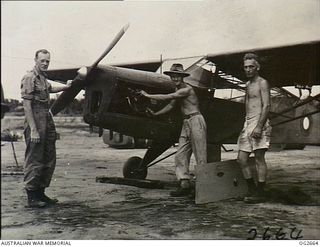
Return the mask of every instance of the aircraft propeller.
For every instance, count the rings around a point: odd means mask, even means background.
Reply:
[[[100,61],[108,54],[121,38],[127,30],[129,27],[129,23],[122,28],[99,58],[89,67],[83,67],[78,70],[78,74],[74,79],[70,88],[63,92],[54,103],[50,109],[52,114],[55,115],[58,113],[73,101],[73,100],[81,90],[82,90],[86,83],[86,80],[85,80],[93,69],[96,68]]]

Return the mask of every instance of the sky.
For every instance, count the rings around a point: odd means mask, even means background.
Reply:
[[[195,1],[64,1],[1,1],[1,81],[4,91],[5,98],[20,99],[20,82],[24,74],[34,66],[34,52],[41,48],[47,48],[51,53],[51,63],[49,69],[72,68],[91,64],[99,57],[122,27],[128,23],[130,27],[122,38],[108,55],[102,60],[100,64],[124,63],[159,59],[161,54],[164,59],[170,58],[194,56],[289,44],[311,41],[320,40],[320,0],[270,0],[266,1],[250,0],[222,0],[200,1]]]

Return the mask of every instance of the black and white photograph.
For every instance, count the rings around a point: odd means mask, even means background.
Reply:
[[[163,0],[124,0],[120,1],[1,1],[1,245],[10,246],[36,245],[41,246],[76,246],[75,240],[91,240],[86,244],[112,245],[114,240],[125,240],[122,246],[137,243],[126,240],[213,240],[202,244],[213,246],[218,239],[220,244],[234,240],[263,240],[291,241],[296,246],[319,246],[320,231],[320,0]],[[142,245],[164,243],[139,241]]]

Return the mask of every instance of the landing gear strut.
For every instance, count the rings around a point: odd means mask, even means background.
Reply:
[[[171,154],[157,161],[150,164],[150,163],[158,157],[171,146],[173,145],[174,141],[170,140],[172,141],[167,141],[163,143],[159,142],[155,142],[153,141],[151,146],[148,149],[143,159],[139,158],[141,157],[134,156],[128,159],[124,165],[123,170],[123,174],[124,178],[139,179],[145,179],[147,176],[147,169],[151,166],[172,155],[174,154]]]

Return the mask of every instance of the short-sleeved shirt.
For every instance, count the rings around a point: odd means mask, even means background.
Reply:
[[[29,71],[28,72],[22,79],[21,84],[21,95],[22,99],[33,100],[40,102],[46,103],[49,102],[49,93],[51,89],[51,84],[47,81],[45,76],[38,73],[36,69],[34,68],[33,70]]]

